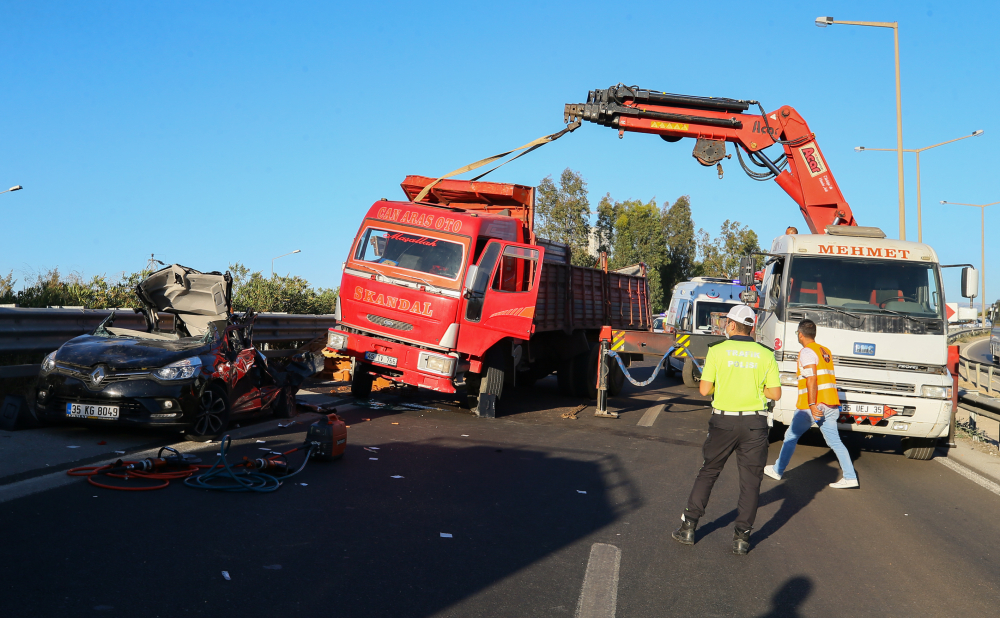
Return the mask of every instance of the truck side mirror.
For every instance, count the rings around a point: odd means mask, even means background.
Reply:
[[[745,304],[752,307],[755,306],[758,300],[758,293],[754,290],[749,289],[740,293],[740,300]]]
[[[754,275],[756,264],[753,256],[745,256],[740,258],[739,271],[739,284],[745,287],[750,287],[754,285]]]
[[[978,271],[972,267],[964,267],[962,270],[962,280],[961,282],[962,296],[966,298],[974,298],[978,296],[979,280]]]
[[[471,289],[472,285],[475,280],[478,269],[478,265],[470,265],[468,268],[464,286],[467,289]]]

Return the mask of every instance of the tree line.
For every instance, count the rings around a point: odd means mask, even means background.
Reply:
[[[591,209],[586,182],[579,173],[567,168],[561,174],[557,184],[550,175],[541,181],[536,190],[536,213],[535,232],[539,236],[571,247],[571,262],[576,265],[592,267],[598,264],[600,252],[607,252],[610,270],[640,263],[646,263],[652,308],[655,313],[663,312],[669,305],[672,287],[695,276],[737,278],[739,257],[759,249],[758,235],[749,227],[728,219],[722,224],[718,235],[714,237],[702,228],[695,231],[689,195],[680,196],[672,204],[667,200],[659,207],[655,198],[645,201],[638,199],[615,200],[609,193],[602,196],[595,209]]]

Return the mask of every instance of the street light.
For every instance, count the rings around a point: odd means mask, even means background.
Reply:
[[[274,262],[275,260],[285,256],[293,254],[299,253],[302,251],[297,249],[291,252],[284,254],[278,256],[274,258],[272,258],[272,278],[274,275]]]
[[[982,316],[983,322],[985,326],[986,314],[985,266],[985,208],[994,205],[1000,204],[1000,202],[996,202],[981,205],[977,204],[971,204],[957,203],[945,201],[940,201],[941,204],[972,206],[981,208],[981,273],[980,275],[982,283],[982,297],[981,301],[983,312]]]
[[[894,35],[895,61],[896,104],[897,126],[897,157],[898,179],[899,209],[899,228],[900,240],[905,240],[905,203],[904,194],[903,145],[901,111],[900,73],[898,39],[898,22],[873,22],[851,21],[837,21],[828,16],[816,18],[815,22],[816,26],[823,28],[833,24],[892,28]]]
[[[920,169],[920,153],[933,148],[983,134],[984,130],[977,130],[968,135],[957,138],[926,147],[917,149],[904,149],[904,152],[911,152],[916,154],[916,176],[917,188],[918,210],[918,242],[922,242],[922,225],[921,202]],[[875,151],[884,151],[895,152],[895,149],[868,148],[863,146],[859,146],[854,149],[859,152],[868,150]]]
[[[24,188],[20,185],[17,185],[3,191],[0,191],[0,194],[16,191],[22,190]]]

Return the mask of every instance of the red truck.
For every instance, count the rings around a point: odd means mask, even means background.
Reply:
[[[336,311],[337,325],[328,332],[327,350],[353,358],[352,395],[367,399],[376,377],[445,393],[458,393],[464,384],[469,407],[479,416],[493,417],[505,387],[529,384],[556,371],[561,393],[594,398],[601,328],[648,331],[651,325],[647,280],[642,265],[619,272],[570,265],[569,247],[537,238],[533,231],[535,188],[503,183],[444,180],[434,184],[422,202],[381,200],[372,205],[358,230],[345,264]],[[410,201],[435,179],[409,175],[401,185]],[[609,394],[620,392],[625,378],[617,367],[610,377]],[[625,355],[626,362],[642,357]]]

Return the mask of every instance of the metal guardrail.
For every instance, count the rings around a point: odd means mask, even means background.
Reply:
[[[54,350],[74,337],[90,333],[110,314],[112,310],[94,309],[56,309],[0,308],[0,353],[46,353]],[[333,315],[310,315],[263,313],[258,315],[254,328],[254,342],[257,346],[309,341],[324,336],[326,332],[335,322]],[[114,326],[141,330],[145,328],[143,317],[130,309],[118,310]],[[0,378],[29,377],[38,374],[40,364],[0,366]],[[172,328],[173,315],[160,313],[160,319],[165,328]],[[273,356],[287,354],[282,350],[266,350],[264,355]]]
[[[972,336],[989,335],[991,332],[991,328],[974,328],[970,329],[965,329],[948,333],[947,340],[949,344],[953,344],[958,339],[965,337]]]

